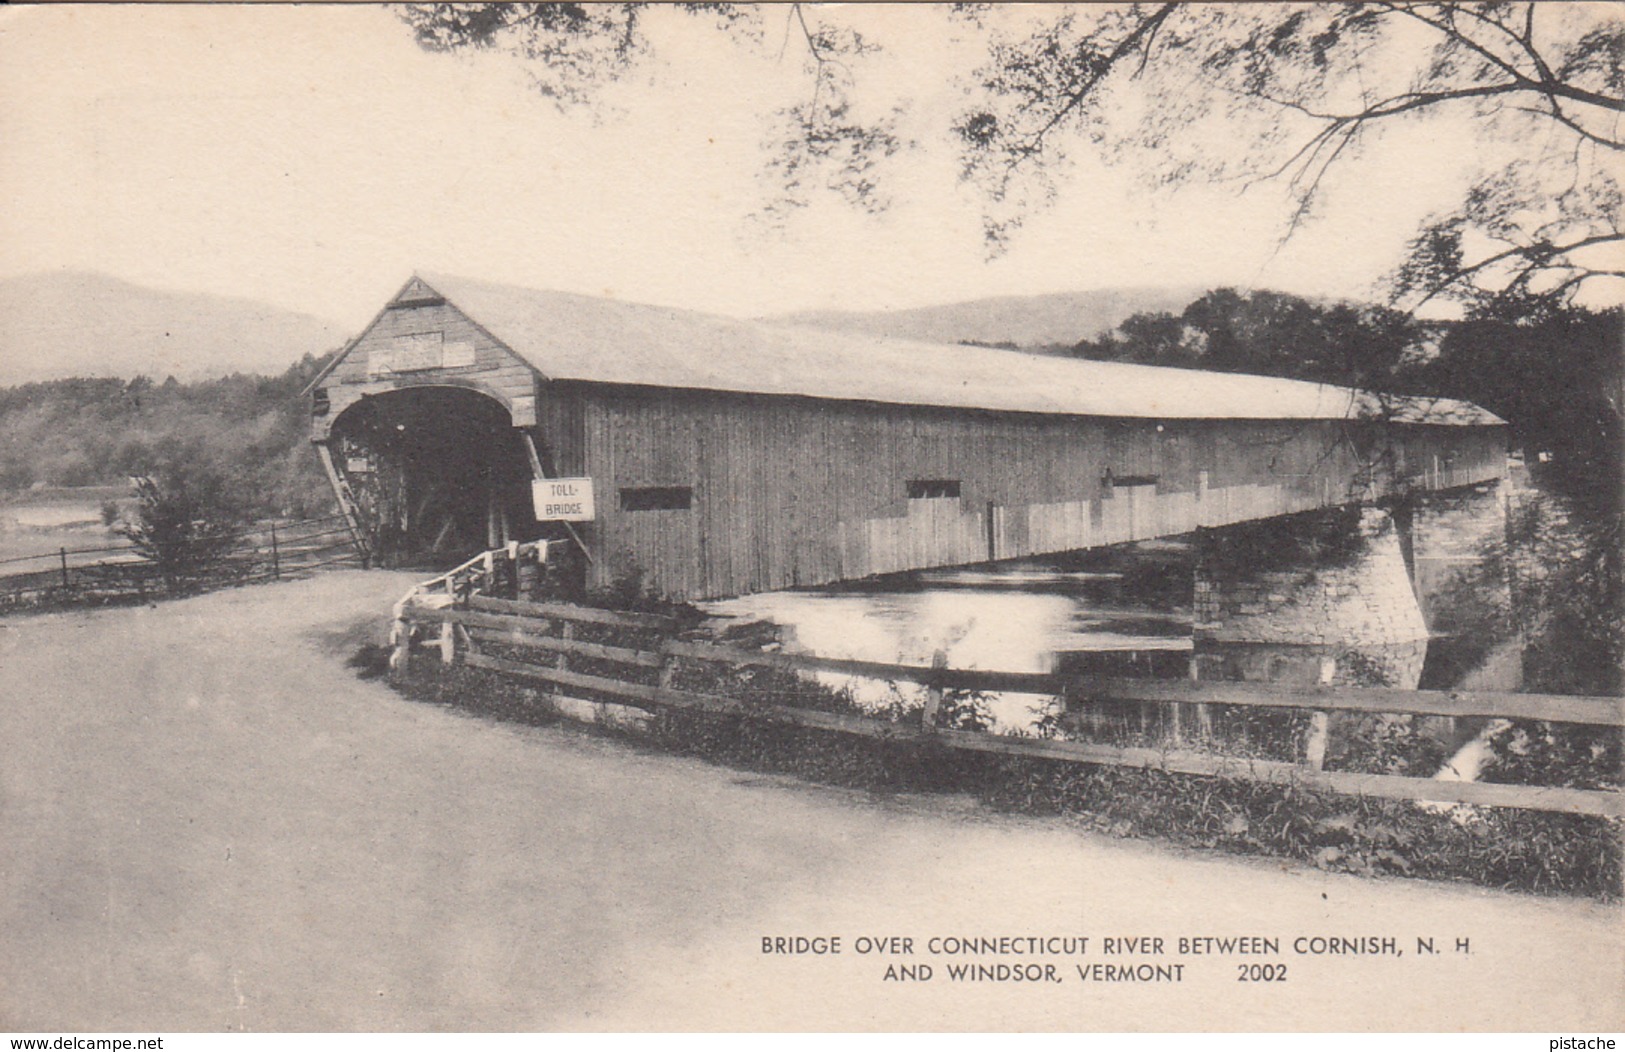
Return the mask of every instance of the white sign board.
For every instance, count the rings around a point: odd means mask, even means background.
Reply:
[[[373,348],[369,354],[369,375],[375,378],[395,373],[433,369],[442,366],[445,350],[443,332],[427,332],[396,336],[385,345]]]
[[[593,483],[590,478],[562,478],[532,481],[533,504],[537,521],[588,522],[595,518]]]

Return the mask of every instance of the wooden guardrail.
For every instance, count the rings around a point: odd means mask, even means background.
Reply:
[[[392,669],[405,670],[415,640],[427,640],[417,629],[434,627],[442,663],[464,665],[548,686],[553,703],[600,704],[557,691],[567,689],[607,696],[644,711],[671,708],[750,717],[886,740],[928,742],[955,749],[1295,785],[1367,797],[1469,804],[1625,817],[1620,791],[1467,782],[1325,770],[1300,764],[1178,749],[1139,748],[958,730],[939,726],[938,710],[946,691],[1002,691],[1063,696],[1074,699],[1257,707],[1531,719],[1615,728],[1625,726],[1621,699],[1556,695],[1318,687],[1302,689],[1265,685],[1030,674],[883,663],[788,653],[766,653],[673,638],[677,624],[664,616],[500,599],[479,594],[431,596],[416,590],[397,606]],[[680,662],[718,663],[729,667],[835,673],[922,684],[928,690],[919,724],[697,693],[672,687]],[[580,639],[583,626],[613,626],[646,641],[633,645]],[[486,651],[490,644],[538,657],[535,661]],[[581,669],[581,658],[595,663],[590,672]]]

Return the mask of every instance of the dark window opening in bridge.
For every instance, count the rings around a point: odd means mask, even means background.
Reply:
[[[318,388],[313,391],[312,404],[312,416],[325,416],[330,412],[331,406],[329,395],[326,388]]]
[[[961,480],[931,479],[920,479],[918,480],[907,480],[906,491],[908,499],[934,499],[959,498],[961,494]]]
[[[692,487],[642,487],[640,488],[624,488],[620,490],[620,506],[623,511],[681,510],[689,510],[692,505]]]
[[[1156,475],[1115,475],[1108,470],[1101,480],[1102,488],[1109,493],[1113,488],[1132,486],[1153,486],[1158,484],[1160,476]]]

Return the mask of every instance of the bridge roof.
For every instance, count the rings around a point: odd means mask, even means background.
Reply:
[[[1343,387],[1279,378],[1087,360],[988,348],[928,343],[760,322],[560,292],[538,290],[426,273],[402,290],[430,288],[538,370],[547,379],[926,406],[1100,417],[1179,419],[1344,419],[1377,415],[1405,422],[1456,425],[1498,425],[1505,421],[1472,404],[1456,400],[1373,395]]]

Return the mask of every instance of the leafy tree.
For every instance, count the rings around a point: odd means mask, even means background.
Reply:
[[[1625,27],[1616,10],[1571,4],[1381,2],[1301,5],[1135,5],[1095,15],[1069,12],[1021,39],[997,46],[979,74],[990,100],[961,121],[971,173],[995,198],[1008,199],[1023,181],[1044,181],[1059,132],[1085,131],[1108,151],[1131,152],[1163,180],[1285,178],[1294,198],[1287,233],[1314,215],[1329,170],[1352,152],[1380,145],[1385,127],[1451,113],[1472,119],[1480,138],[1525,144],[1478,178],[1461,203],[1420,230],[1394,279],[1412,307],[1444,292],[1468,298],[1572,288],[1617,274],[1620,192],[1610,171],[1622,146],[1614,128],[1625,103],[1621,66]],[[1137,81],[1151,102],[1128,129],[1108,113],[1126,81]],[[1021,220],[1019,211],[989,225],[995,239]],[[1229,144],[1199,133],[1219,129]]]
[[[1206,343],[1198,338],[1202,335],[1187,325],[1184,318],[1161,312],[1136,314],[1122,322],[1118,330],[1119,338],[1105,337],[1109,342],[1100,354],[1090,354],[1082,343],[1078,349],[1086,357],[1107,357],[1144,364],[1175,366],[1200,367]]]
[[[1420,355],[1428,334],[1424,326],[1397,310],[1343,303],[1323,304],[1301,297],[1268,290],[1248,291],[1220,288],[1203,295],[1177,316],[1166,313],[1138,314],[1124,321],[1115,332],[1078,344],[1073,352],[1084,357],[1277,376],[1387,390],[1407,385],[1406,363]]]
[[[1621,189],[1610,171],[1624,146],[1615,128],[1625,101],[1625,17],[1609,5],[1385,1],[1369,3],[1271,4],[1140,4],[1031,8],[969,3],[931,9],[984,47],[985,62],[944,89],[965,94],[948,131],[959,149],[963,178],[982,193],[985,237],[997,249],[1057,193],[1068,152],[1083,143],[1097,154],[1138,164],[1156,181],[1284,179],[1292,202],[1283,237],[1314,217],[1330,170],[1357,151],[1382,147],[1385,130],[1402,122],[1449,116],[1468,118],[1480,141],[1501,141],[1504,156],[1482,172],[1457,206],[1429,219],[1392,275],[1393,292],[1411,309],[1442,294],[1481,304],[1545,295],[1567,301],[1579,288],[1619,277]],[[921,145],[898,131],[912,98],[872,99],[860,88],[864,63],[879,47],[841,24],[842,11],[789,6],[783,41],[763,34],[764,10],[750,4],[684,4],[748,46],[801,46],[811,82],[805,103],[775,112],[771,169],[784,191],[772,208],[801,203],[815,190],[830,190],[865,208],[884,207],[884,159]],[[647,4],[411,4],[401,14],[427,48],[501,48],[529,61],[540,91],[563,104],[589,101],[603,81],[623,75],[652,52]]]
[[[1279,292],[1217,289],[1190,304],[1180,315],[1162,313],[1134,315],[1113,332],[1077,344],[1071,352],[1082,357],[1281,376],[1413,394],[1467,399],[1505,418],[1512,427],[1514,444],[1528,450],[1533,469],[1588,522],[1608,522],[1620,515],[1621,488],[1611,482],[1625,476],[1625,311],[1596,312],[1568,307],[1528,315],[1502,302],[1500,312],[1485,309],[1463,321],[1422,323],[1395,309],[1342,303],[1326,305]]]
[[[1509,318],[1485,314],[1447,328],[1435,357],[1414,371],[1414,382],[1426,393],[1468,398],[1507,419],[1534,466],[1586,519],[1605,522],[1619,515],[1621,495],[1618,482],[1625,474],[1625,314],[1618,310],[1601,313],[1570,309],[1535,318]]]
[[[153,473],[133,480],[136,503],[135,520],[120,529],[139,555],[154,563],[168,591],[174,594],[184,593],[220,570],[230,552],[241,544],[248,520],[239,502],[232,497],[228,481],[223,476],[176,461]]]
[[[666,6],[693,14],[711,13],[721,28],[739,25],[748,10],[742,5],[719,3],[680,3],[676,4],[547,2],[543,3],[462,3],[405,5],[399,12],[420,45],[429,50],[444,51],[466,48],[505,50],[525,60],[535,88],[562,110],[589,105],[603,83],[628,73],[650,50],[645,29],[646,15],[653,6]]]

